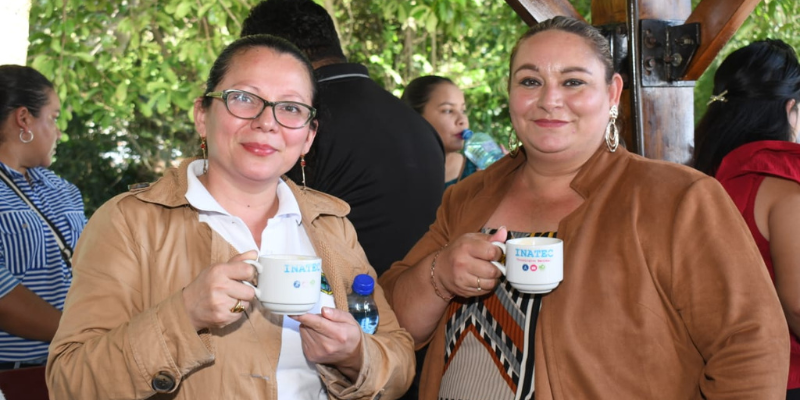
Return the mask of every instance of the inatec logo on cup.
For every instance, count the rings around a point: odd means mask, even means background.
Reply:
[[[319,300],[322,265],[321,259],[316,256],[284,254],[260,256],[258,260],[243,260],[247,263],[255,267],[258,273],[258,285],[253,285],[248,282],[242,282],[254,287],[257,298],[266,309],[274,313],[293,315],[301,314],[310,311]]]
[[[506,256],[502,258],[502,262],[493,261],[492,263],[505,275],[507,280],[513,288],[521,292],[530,293],[548,293],[556,287],[563,278],[563,240],[556,238],[547,238],[541,237],[511,239],[504,243],[498,242],[491,243],[500,248]]]
[[[284,273],[289,274],[294,274],[315,273],[321,271],[321,261],[320,263],[304,264],[284,264]],[[316,279],[312,279],[309,281],[305,281],[300,279],[292,282],[292,286],[297,289],[311,285],[315,287],[317,283]]]
[[[314,264],[303,265],[285,264],[284,267],[284,273],[298,273],[317,272],[321,272],[321,263],[316,263]]]
[[[518,257],[538,258],[553,257],[554,255],[554,249],[532,249],[534,250],[519,248],[515,248],[515,256]]]

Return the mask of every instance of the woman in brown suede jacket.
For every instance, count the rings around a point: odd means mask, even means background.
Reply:
[[[316,86],[310,63],[292,44],[276,37],[257,35],[239,39],[224,50],[211,69],[205,95],[195,101],[195,122],[207,160],[186,160],[150,187],[114,197],[91,218],[74,256],[74,282],[66,300],[63,319],[50,348],[47,376],[51,399],[141,399],[146,398],[193,399],[366,399],[399,397],[411,382],[414,365],[411,337],[400,328],[379,287],[374,293],[381,319],[375,335],[366,335],[347,311],[346,293],[357,273],[375,274],[358,242],[353,227],[345,217],[350,209],[344,202],[322,193],[302,189],[281,178],[309,148],[316,133]],[[254,297],[254,290],[241,281],[253,281],[255,270],[242,260],[255,258],[257,254],[300,254],[320,256],[325,280],[319,302],[310,313],[294,317],[270,313]]]
[[[433,226],[406,256],[380,278],[401,325],[410,331],[418,346],[429,345],[421,379],[420,399],[531,399],[565,399],[716,399],[723,398],[778,399],[784,397],[790,347],[781,308],[757,249],[739,213],[717,181],[685,166],[638,157],[619,147],[615,121],[623,81],[613,70],[608,43],[596,29],[581,21],[558,17],[532,27],[519,41],[511,57],[509,80],[509,112],[522,148],[515,157],[508,156],[447,190]],[[527,295],[514,290],[489,261],[499,259],[501,252],[489,242],[506,239],[507,231],[519,235],[554,235],[564,240],[564,280],[550,294]]]

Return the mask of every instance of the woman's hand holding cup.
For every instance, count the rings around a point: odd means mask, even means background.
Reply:
[[[249,308],[251,299],[255,296],[254,289],[241,281],[251,281],[255,275],[255,270],[252,266],[244,262],[244,260],[252,260],[258,256],[257,251],[249,251],[231,258],[228,262],[213,265],[203,270],[183,291],[184,306],[191,321],[196,330],[207,328],[220,328],[230,324],[241,318],[242,313],[232,310]]]
[[[437,263],[434,272],[435,278],[448,294],[464,297],[471,297],[483,295],[492,291],[497,284],[501,272],[489,262],[499,259],[502,253],[492,242],[504,242],[507,235],[507,229],[502,227],[491,235],[479,233],[469,233],[461,236],[441,251],[437,259]]]
[[[300,332],[304,354],[307,360],[319,364],[333,365],[354,383],[362,367],[362,330],[351,314],[347,312],[333,308],[323,307],[320,314],[307,314],[290,316],[300,323]]]

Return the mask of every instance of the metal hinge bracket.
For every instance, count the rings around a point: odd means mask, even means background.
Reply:
[[[646,87],[669,86],[693,86],[695,82],[682,80],[692,58],[700,45],[700,23],[694,23],[679,25],[681,21],[647,20],[640,20],[641,31],[642,85]]]

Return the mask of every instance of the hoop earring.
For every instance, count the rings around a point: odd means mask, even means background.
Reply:
[[[619,131],[616,125],[616,120],[618,116],[618,110],[616,104],[610,108],[610,119],[605,130],[604,138],[609,152],[614,153],[618,147],[619,143]]]
[[[30,136],[30,138],[26,140],[26,139],[23,138],[24,133],[25,135],[25,130],[21,128],[20,131],[19,138],[21,142],[26,144],[32,142],[34,138],[34,135],[32,131],[30,130],[27,131],[27,132]]]
[[[301,168],[302,180],[303,190],[307,189],[306,188],[306,181],[305,172],[306,162],[304,158],[305,153],[304,155],[303,153],[300,158],[300,164]]]
[[[201,142],[200,147],[202,152],[203,162],[203,174],[207,174],[208,170],[207,146],[206,138],[201,138]]]
[[[509,135],[508,146],[509,152],[509,156],[513,158],[517,156],[519,152],[519,150],[521,146],[519,139],[516,133],[517,132],[513,132]]]

